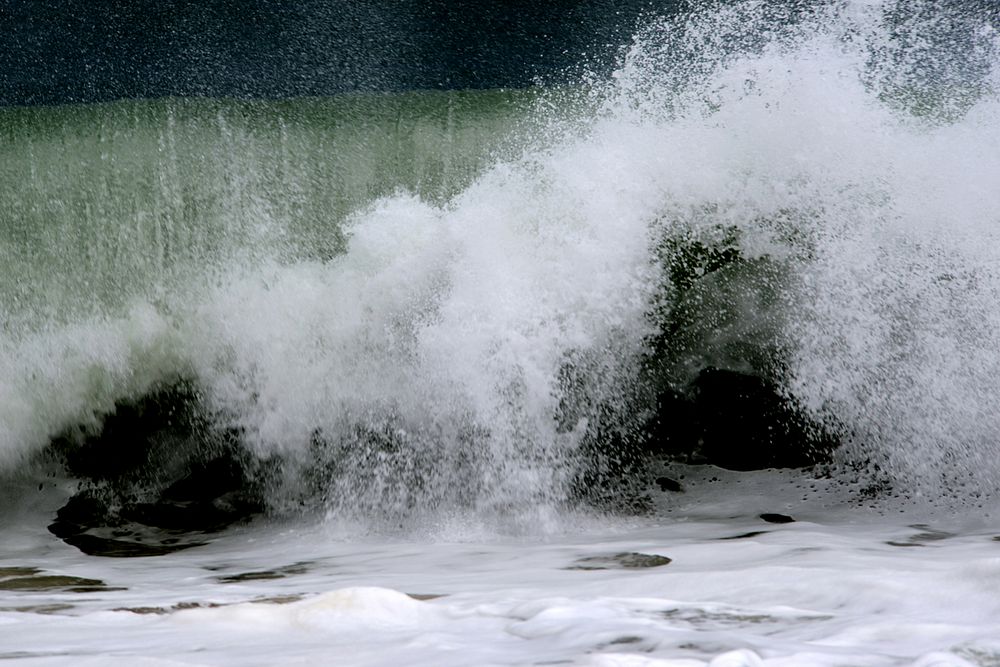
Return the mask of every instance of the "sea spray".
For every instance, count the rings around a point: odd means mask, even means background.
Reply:
[[[4,224],[0,252],[6,268],[0,291],[6,314],[4,323],[9,334],[52,321],[121,313],[132,299],[168,301],[173,292],[200,289],[196,276],[211,283],[214,274],[272,259],[285,262],[329,258],[344,250],[341,224],[348,213],[401,189],[441,203],[461,190],[486,166],[513,147],[515,133],[538,94],[531,91],[453,92],[355,95],[280,101],[193,99],[128,100],[98,105],[0,109],[0,202]]]
[[[273,187],[268,172],[236,165],[209,167],[208,206],[196,186],[168,189],[199,157],[181,156],[175,181],[153,170],[166,202],[151,228],[154,259],[190,247],[166,278],[142,242],[106,247],[107,235],[88,228],[74,237],[7,231],[0,248],[17,261],[48,258],[4,289],[3,456],[12,464],[75,422],[97,425],[111,406],[181,377],[197,383],[205,414],[239,435],[247,450],[276,469],[270,500],[275,507],[323,504],[332,514],[393,527],[427,514],[456,512],[530,525],[573,505],[582,479],[626,493],[635,455],[665,389],[697,401],[697,379],[707,372],[728,371],[762,377],[790,407],[845,443],[838,455],[845,466],[876,471],[899,489],[938,496],[943,475],[948,493],[981,494],[995,490],[993,398],[997,333],[994,230],[1000,208],[994,35],[987,14],[959,13],[962,40],[938,39],[935,21],[901,20],[881,5],[842,3],[790,10],[750,1],[702,9],[641,27],[613,79],[595,87],[590,103],[552,115],[550,99],[525,116],[529,137],[548,127],[557,138],[508,154],[446,194],[422,193],[419,182],[396,181],[410,193],[361,184],[347,196],[355,213],[323,223],[324,189],[343,187],[336,175],[285,168]],[[734,243],[735,261],[709,269],[676,305],[665,272],[663,243],[717,238]],[[100,309],[59,301],[88,298],[86,283],[67,292],[77,260],[107,257],[108,262],[82,264],[98,283],[143,288],[95,292]],[[207,245],[162,240],[199,233],[219,215],[229,230]],[[907,43],[960,55],[947,60],[908,56]],[[84,204],[118,188],[112,178],[81,197]],[[661,419],[660,432],[684,428],[684,412]],[[399,163],[379,153],[374,172],[393,174]],[[667,331],[664,322],[683,310],[683,330]],[[320,222],[296,228],[302,215]]]
[[[656,25],[638,37],[608,99],[612,116],[670,133],[660,147],[682,155],[686,172],[666,175],[668,221],[698,219],[703,226],[727,226],[741,231],[742,252],[780,259],[791,269],[785,289],[793,297],[776,337],[783,359],[783,383],[790,399],[825,420],[847,446],[840,450],[842,463],[865,469],[903,494],[972,501],[997,491],[995,390],[997,329],[996,231],[1000,216],[997,182],[999,171],[996,11],[961,3],[908,5],[840,3],[785,16],[776,29],[769,9],[760,3],[741,3],[725,8],[711,7],[688,18]]]

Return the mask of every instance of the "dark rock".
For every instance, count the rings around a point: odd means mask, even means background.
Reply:
[[[639,569],[663,566],[671,563],[672,559],[663,556],[630,552],[625,552],[607,556],[595,556],[576,559],[575,564],[565,569],[582,570],[628,569]]]
[[[930,543],[945,540],[955,537],[954,533],[932,529],[925,525],[921,524],[916,524],[909,527],[921,531],[910,536],[904,541],[887,541],[886,544],[898,547],[921,547],[926,546]]]
[[[728,540],[747,539],[755,537],[766,534],[770,531],[751,531],[737,535],[722,537],[718,539],[723,540]]]
[[[706,463],[732,470],[755,470],[767,468],[801,468],[826,460],[836,444],[834,439],[799,413],[775,384],[757,375],[709,367],[700,371],[683,393],[667,388],[659,397],[655,415],[644,428],[648,438],[648,449],[654,453],[695,463]]]
[[[0,579],[0,590],[15,591],[40,591],[63,590],[70,592],[91,592],[108,589],[103,581],[72,576],[60,575],[38,575],[4,579]]]
[[[645,315],[656,332],[647,338],[635,382],[607,385],[607,370],[599,354],[577,351],[569,352],[559,373],[559,406],[554,419],[560,432],[586,428],[578,448],[578,469],[571,486],[574,498],[612,512],[641,513],[654,508],[648,490],[654,482],[663,491],[681,491],[677,481],[653,476],[651,460],[669,460],[741,470],[805,467],[826,461],[839,443],[830,428],[808,417],[783,389],[787,354],[781,343],[791,298],[794,268],[789,258],[743,257],[739,232],[734,226],[697,224],[685,225],[683,221],[657,221],[653,231],[661,234],[656,247],[661,283]],[[790,249],[808,253],[805,240],[794,239]],[[785,220],[773,220],[774,227],[781,228]]]
[[[798,468],[824,461],[839,443],[829,429],[809,418],[782,389],[787,358],[781,342],[788,311],[792,306],[793,258],[747,257],[742,253],[740,231],[734,226],[705,224],[703,219],[689,226],[682,221],[661,222],[657,254],[662,270],[661,289],[647,316],[659,331],[648,339],[644,382],[655,389],[656,410],[645,426],[651,452],[696,463],[708,463],[733,470],[749,470],[773,467]],[[785,232],[798,228],[793,219],[803,212],[789,211],[759,224]],[[810,254],[808,238],[787,238],[791,253]],[[702,211],[698,217],[711,216],[713,211]]]
[[[656,482],[662,492],[683,492],[683,488],[681,484],[675,480],[665,477],[657,477]]]
[[[179,503],[160,497],[154,502],[130,504],[124,507],[119,513],[120,518],[147,526],[173,531],[205,532],[203,533],[217,532],[245,518],[260,508],[246,505],[238,501],[234,506],[224,503],[223,497],[210,501]]]
[[[0,567],[0,578],[19,577],[34,575],[42,571],[39,568],[27,566],[13,566],[9,567]]]
[[[5,607],[0,607],[0,611],[10,611],[22,613],[33,613],[43,615],[63,615],[75,608],[75,605],[69,604],[58,603],[56,604],[24,605]]]
[[[774,384],[758,376],[712,368],[708,368],[700,373],[694,384],[694,410],[700,427],[701,453],[709,462],[732,470],[750,470],[773,467],[784,468],[804,467],[816,461],[810,428],[781,395]]]
[[[64,538],[81,533],[91,526],[104,524],[108,515],[108,508],[106,504],[97,498],[89,491],[84,490],[71,497],[67,503],[57,511],[56,519],[48,528],[50,532],[60,538]]]
[[[53,441],[52,447],[63,456],[67,470],[76,477],[98,481],[121,479],[150,469],[150,464],[168,463],[162,459],[168,445],[188,445],[200,427],[197,408],[199,400],[197,392],[189,382],[180,381],[173,384],[158,388],[138,399],[118,401],[110,414],[104,415],[98,433],[81,428],[68,429]]]
[[[240,462],[231,456],[221,456],[207,461],[195,460],[191,462],[185,475],[163,491],[163,498],[183,502],[187,501],[208,502],[224,494],[241,491],[247,484],[246,472]]]
[[[183,611],[195,609],[213,609],[228,606],[235,603],[200,602],[193,601],[189,602],[181,602],[168,607],[121,607],[113,609],[113,611],[125,611],[140,615],[163,615],[178,611]],[[280,605],[293,603],[303,600],[304,596],[297,594],[270,596],[257,598],[247,601],[252,604],[273,604]]]
[[[251,581],[270,580],[285,578],[286,575],[276,571],[257,571],[237,574],[218,578],[219,583],[239,583]]]
[[[90,534],[85,533],[66,536],[63,540],[88,555],[95,556],[124,558],[160,556],[206,544],[205,540],[176,544],[169,544],[162,542],[146,543],[135,541],[107,538]]]
[[[912,535],[908,539],[912,542],[931,542],[949,539],[955,537],[955,533],[933,529],[923,524],[914,524],[909,527],[921,531]]]
[[[640,643],[645,641],[643,637],[635,636],[623,636],[607,642],[606,646],[612,646],[634,644]]]
[[[776,513],[766,513],[758,515],[760,516],[758,517],[768,523],[783,524],[795,522],[795,519],[790,516]]]
[[[62,459],[68,472],[82,481],[80,490],[58,511],[49,531],[89,555],[120,557],[160,555],[206,543],[204,538],[181,538],[177,535],[214,533],[264,511],[259,492],[260,475],[242,446],[239,431],[218,427],[202,407],[199,394],[191,382],[181,381],[159,388],[136,400],[120,401],[103,419],[99,429],[71,428],[52,441],[51,450]]]
[[[285,578],[289,576],[307,573],[310,563],[303,562],[272,570],[254,571],[218,577],[219,583],[240,583],[249,581],[270,580]]]

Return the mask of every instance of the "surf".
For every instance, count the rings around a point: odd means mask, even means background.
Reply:
[[[997,150],[996,36],[989,23],[955,9],[965,42],[929,39],[885,51],[886,30],[932,35],[940,19],[900,18],[876,5],[775,8],[741,3],[646,22],[611,78],[560,91],[379,94],[273,102],[167,100],[3,111],[6,132],[3,316],[0,455],[8,472],[44,465],[83,451],[97,462],[116,449],[104,436],[115,415],[151,411],[128,436],[144,454],[123,474],[88,473],[86,491],[104,507],[174,504],[169,490],[222,456],[235,464],[253,497],[245,512],[316,510],[389,529],[446,513],[468,513],[504,530],[558,524],[560,515],[581,505],[642,512],[663,459],[746,468],[824,463],[836,476],[860,476],[889,493],[973,502],[996,489],[995,443],[996,295]],[[160,478],[145,465],[163,454],[174,473]],[[86,533],[94,520],[68,518],[70,534]]]

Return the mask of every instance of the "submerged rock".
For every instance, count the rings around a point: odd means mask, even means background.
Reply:
[[[8,567],[0,567],[0,579],[15,577],[30,576],[42,572],[39,568],[31,566],[12,566]]]
[[[749,539],[763,535],[768,533],[770,531],[750,531],[743,533],[739,534],[730,536],[726,536],[718,538],[720,540],[730,540]]]
[[[624,552],[612,555],[586,557],[577,559],[574,564],[566,569],[579,570],[631,569],[640,569],[664,566],[672,562],[670,558],[660,555],[631,552]]]
[[[298,562],[284,567],[267,570],[253,571],[221,576],[216,578],[221,583],[241,583],[251,581],[269,580],[280,579],[295,575],[308,573],[311,563],[307,562]]]
[[[5,575],[0,572],[0,590],[9,591],[40,592],[59,591],[80,593],[124,590],[120,588],[109,588],[103,581],[67,575],[41,574],[37,568],[11,568],[7,571],[21,569],[31,572],[14,576],[9,573]]]
[[[889,540],[885,544],[898,547],[920,547],[927,546],[932,543],[954,538],[957,534],[944,531],[933,529],[923,524],[914,524],[909,527],[921,531],[907,537],[905,540]]]
[[[151,606],[135,607],[121,607],[111,610],[118,612],[128,612],[139,615],[164,615],[180,611],[186,611],[194,609],[215,609],[240,603],[229,603],[189,601],[177,603],[169,607],[155,607]],[[303,600],[304,596],[297,594],[261,597],[248,600],[246,604],[265,604],[280,605],[289,604]]]

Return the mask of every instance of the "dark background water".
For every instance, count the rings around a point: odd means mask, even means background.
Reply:
[[[681,0],[67,0],[0,0],[0,104],[51,104],[172,95],[199,95],[271,98],[365,90],[522,87],[539,82],[550,84],[572,79],[584,67],[600,71],[609,68],[644,14],[673,12]]]
[[[379,90],[500,88],[574,82],[585,69],[602,75],[610,69],[645,16],[670,14],[726,0],[0,0],[0,105],[38,105],[174,95],[273,98]],[[926,51],[920,58],[932,65],[940,61],[940,47],[968,52],[984,13],[1000,28],[1000,0],[888,0],[888,21],[900,27],[915,19],[938,15],[933,47],[904,43],[904,51]],[[798,8],[823,4],[831,0],[774,0],[765,6],[783,5]],[[967,70],[984,70],[984,64],[975,62]]]

